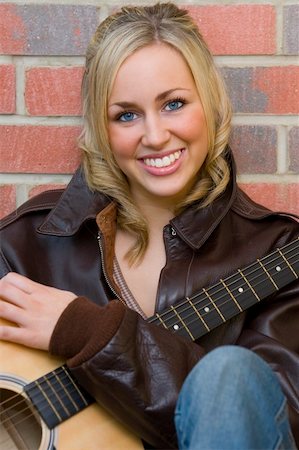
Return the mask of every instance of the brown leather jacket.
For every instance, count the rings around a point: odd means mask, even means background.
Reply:
[[[219,345],[234,344],[245,346],[255,351],[269,363],[278,376],[289,403],[293,431],[299,444],[299,281],[294,281],[278,292],[218,327],[194,343],[144,320],[135,312],[125,307],[121,301],[111,301],[119,295],[111,275],[113,258],[116,206],[107,196],[89,191],[80,168],[65,191],[59,190],[45,192],[28,202],[2,221],[0,276],[11,270],[23,274],[41,283],[72,291],[91,300],[76,299],[62,315],[52,336],[51,351],[65,357],[74,374],[96,399],[146,441],[158,448],[174,448],[176,444],[173,413],[178,393],[187,374],[204,353]],[[251,201],[237,186],[234,175],[225,193],[210,206],[201,210],[190,207],[163,229],[167,261],[161,273],[156,300],[156,311],[160,312],[171,305],[213,284],[298,237],[299,225],[291,215],[274,213]]]

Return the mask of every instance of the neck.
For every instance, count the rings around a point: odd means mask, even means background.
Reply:
[[[143,203],[142,205],[138,205],[142,213],[148,224],[149,229],[151,234],[159,229],[162,230],[164,226],[168,224],[171,219],[175,216],[174,211],[165,206],[160,204],[149,204]]]
[[[154,199],[138,195],[133,195],[135,204],[137,205],[143,216],[147,222],[150,230],[157,230],[157,228],[163,228],[175,215],[175,210],[177,202],[172,201],[172,199],[160,197],[162,198],[155,197]]]

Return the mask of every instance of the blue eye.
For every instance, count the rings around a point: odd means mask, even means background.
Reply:
[[[125,122],[129,122],[135,119],[136,118],[136,114],[132,112],[125,112],[121,114],[120,114],[118,118],[119,121]]]
[[[167,104],[165,108],[168,111],[172,111],[180,109],[184,104],[184,102],[180,100],[173,100],[168,103]]]

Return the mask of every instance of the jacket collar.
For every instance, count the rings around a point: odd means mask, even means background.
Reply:
[[[95,219],[99,212],[103,210],[112,201],[108,196],[98,192],[91,191],[87,186],[81,166],[75,174],[64,192],[54,207],[43,222],[38,229],[39,233],[60,236],[69,236],[75,234],[86,220]],[[170,223],[177,233],[187,244],[195,249],[199,248],[210,235],[227,213],[231,206],[236,196],[236,174],[234,161],[230,152],[228,158],[231,168],[231,176],[229,184],[223,194],[210,205],[202,209],[198,209],[198,205],[189,207],[178,216],[172,219]]]
[[[95,219],[99,211],[100,211],[111,202],[111,199],[107,196],[101,193],[94,192],[89,189],[85,180],[84,173],[82,167],[79,167],[61,197],[38,229],[40,233],[44,234],[64,236],[69,236],[75,234],[84,222],[90,219]]]
[[[229,183],[224,193],[206,207],[200,209],[197,204],[186,209],[179,215],[170,221],[170,223],[180,237],[191,247],[195,250],[199,249],[212,233],[230,209],[236,197],[237,186],[235,164],[231,155],[228,159],[231,171],[231,175]]]

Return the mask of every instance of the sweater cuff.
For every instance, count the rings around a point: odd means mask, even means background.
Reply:
[[[83,363],[92,357],[101,350],[112,338],[118,329],[125,313],[125,307],[122,302],[115,300],[111,301],[104,307],[99,306],[84,297],[78,297],[68,305],[61,315],[55,327],[51,337],[49,350],[51,354],[67,359],[69,367],[74,367]]]

